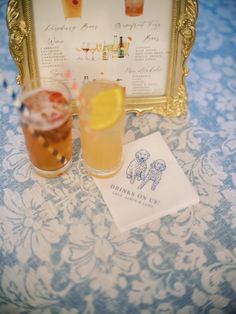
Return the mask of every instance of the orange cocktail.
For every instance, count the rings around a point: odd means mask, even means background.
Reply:
[[[52,82],[52,84],[41,87],[24,90],[25,86],[23,88],[22,96],[21,100],[22,104],[19,111],[22,130],[25,138],[25,142],[28,152],[30,160],[36,172],[45,177],[54,177],[64,172],[71,165],[72,149],[71,114],[70,101],[68,94],[64,93],[58,86],[65,88],[65,92],[67,87],[51,79],[46,82]]]
[[[125,14],[128,16],[139,16],[143,14],[144,2],[144,0],[125,0]]]
[[[120,169],[122,161],[124,122],[124,88],[116,83],[107,81],[100,80],[87,83],[82,89],[80,96],[81,102],[79,110],[79,122],[82,151],[82,156],[87,167],[90,173],[95,176],[102,177],[111,175],[115,173]]]
[[[66,18],[76,18],[81,17],[82,11],[82,0],[62,0],[63,10],[65,19]]]

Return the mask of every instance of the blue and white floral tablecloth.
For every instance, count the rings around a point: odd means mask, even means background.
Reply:
[[[200,196],[200,204],[183,210],[178,213],[120,235],[96,186],[83,167],[79,157],[79,141],[74,127],[74,163],[68,174],[54,180],[39,179],[31,170],[27,157],[17,115],[10,98],[4,89],[0,88],[0,110],[1,124],[0,159],[1,165],[0,180],[0,313],[74,314],[79,313],[166,313],[189,314],[206,313],[215,314],[236,313],[236,85],[236,0],[200,0],[196,42],[189,61],[190,74],[187,80],[189,100],[189,110],[187,118],[165,119],[153,114],[146,114],[139,118],[132,114],[127,115],[126,141],[130,141],[159,130],[190,181]],[[15,81],[16,69],[8,50],[8,36],[5,23],[6,1],[0,0],[0,70],[17,91]]]

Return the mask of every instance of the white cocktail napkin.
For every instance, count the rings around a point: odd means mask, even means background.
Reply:
[[[157,132],[139,139],[124,146],[124,161],[121,169],[114,177],[103,179],[94,178],[95,182],[101,192],[103,197],[118,228],[122,232],[149,222],[163,216],[174,213],[189,206],[199,202],[199,198],[159,132]]]

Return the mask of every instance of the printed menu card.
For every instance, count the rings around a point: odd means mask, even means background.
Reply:
[[[173,12],[173,0],[139,0],[133,1],[101,0],[97,1],[91,0],[40,0],[42,1],[33,0],[33,10],[35,37],[35,50],[38,60],[39,75],[43,77],[53,76],[58,79],[65,79],[64,73],[71,73],[71,77],[67,77],[69,86],[82,86],[87,80],[100,79],[109,79],[120,82],[126,89],[126,94],[131,97],[144,96],[163,96],[165,93],[170,54]]]
[[[103,197],[118,228],[122,232],[152,221],[160,217],[174,213],[189,206],[199,202],[199,197],[185,175],[183,171],[159,132],[157,132],[139,139],[124,146],[124,161],[121,169],[114,177],[103,179],[94,178],[95,182],[101,192]]]

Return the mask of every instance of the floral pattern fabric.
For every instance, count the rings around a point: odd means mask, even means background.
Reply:
[[[159,130],[200,197],[200,204],[182,210],[174,215],[166,217],[125,233],[119,233],[93,180],[87,173],[81,161],[77,122],[74,118],[74,149],[73,164],[68,173],[57,179],[47,180],[38,177],[31,169],[27,156],[17,114],[10,97],[4,87],[0,86],[0,166],[0,314],[31,313],[39,314],[114,313],[174,313],[181,314],[200,313],[219,314],[236,312],[236,87],[236,0],[200,0],[196,41],[188,63],[190,71],[187,81],[189,102],[187,116],[174,119],[166,119],[153,114],[146,114],[140,117],[131,114],[127,114],[125,140],[129,142]],[[18,87],[15,83],[16,69],[8,50],[8,37],[5,21],[7,1],[0,0],[0,29],[1,37],[0,60],[0,71],[17,92]]]

